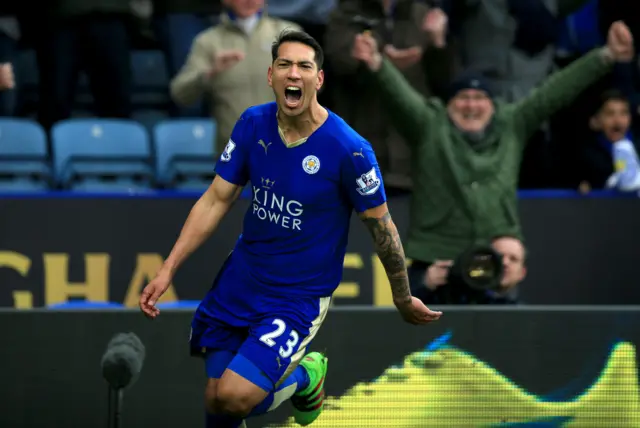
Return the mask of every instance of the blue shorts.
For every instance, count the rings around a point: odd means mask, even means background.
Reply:
[[[266,293],[245,272],[233,264],[233,253],[225,263],[209,291],[196,311],[192,322],[190,341],[191,355],[204,356],[213,351],[226,351],[240,354],[261,370],[269,379],[276,386],[290,374],[302,358],[325,318],[329,307],[330,297],[319,298],[315,297],[286,296],[286,288],[281,296]]]

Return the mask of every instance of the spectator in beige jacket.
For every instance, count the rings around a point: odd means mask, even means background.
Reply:
[[[195,104],[204,94],[212,104],[212,116],[218,125],[215,146],[217,152],[221,153],[229,138],[235,122],[243,111],[253,105],[275,101],[273,92],[266,82],[265,68],[271,63],[271,44],[280,33],[286,29],[299,30],[299,26],[291,22],[267,16],[264,10],[264,0],[224,0],[227,11],[222,15],[220,24],[200,33],[193,42],[187,61],[171,83],[170,89],[173,100],[178,104],[186,106]]]

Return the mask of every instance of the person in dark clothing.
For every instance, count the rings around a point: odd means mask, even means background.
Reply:
[[[31,15],[23,21],[27,32],[31,32],[38,65],[40,85],[40,99],[39,121],[48,130],[58,121],[70,118],[73,110],[80,69],[87,73],[93,98],[95,114],[100,117],[119,118],[129,118],[131,113],[131,74],[129,24],[132,18],[129,0],[60,0],[44,5],[40,13]]]
[[[509,236],[496,237],[492,242],[493,249],[502,256],[503,272],[499,290],[476,291],[463,284],[453,283],[449,273],[454,262],[450,260],[437,260],[431,264],[415,260],[409,268],[409,275],[412,288],[412,294],[427,304],[518,304],[517,286],[524,280],[527,272],[525,260],[526,252],[524,245],[519,239]]]
[[[153,26],[160,46],[165,55],[169,75],[171,79],[176,76],[186,61],[193,42],[197,35],[207,29],[219,23],[219,16],[223,10],[223,6],[221,0],[153,0]],[[170,114],[175,117],[195,117],[208,116],[209,107],[203,101],[192,107],[177,106],[172,100],[170,107]]]

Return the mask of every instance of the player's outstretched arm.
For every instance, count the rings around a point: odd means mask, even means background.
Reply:
[[[388,210],[387,204],[385,203],[377,207],[365,211],[358,214],[372,235],[376,252],[385,270],[390,283],[394,303],[406,321],[413,324],[422,324],[437,320],[441,316],[441,312],[431,311],[418,299],[411,296],[410,287],[404,251],[400,236]]]
[[[155,306],[159,298],[168,288],[177,270],[184,261],[214,232],[241,192],[242,188],[225,180],[218,175],[206,191],[194,205],[170,254],[165,261],[159,273],[145,288],[140,299],[140,306],[144,313],[154,318],[159,312]]]
[[[195,204],[186,220],[179,237],[163,267],[174,273],[190,254],[198,248],[216,229],[222,219],[227,213],[242,191],[241,187],[225,180],[218,175],[206,191]]]
[[[398,231],[385,204],[381,206],[367,210],[359,215],[371,234],[373,239],[376,252],[387,274],[391,287],[394,303],[399,304],[406,303],[411,300],[411,295],[404,251]]]

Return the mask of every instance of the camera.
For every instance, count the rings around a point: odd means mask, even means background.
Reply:
[[[450,298],[457,301],[461,299],[474,301],[481,300],[487,291],[494,291],[499,290],[504,271],[502,260],[502,255],[489,246],[474,246],[460,254],[454,261],[447,278],[447,282],[450,286],[450,290],[452,294]]]
[[[356,15],[350,18],[350,25],[358,29],[358,32],[372,31],[379,23],[379,19],[374,19],[361,15]]]

